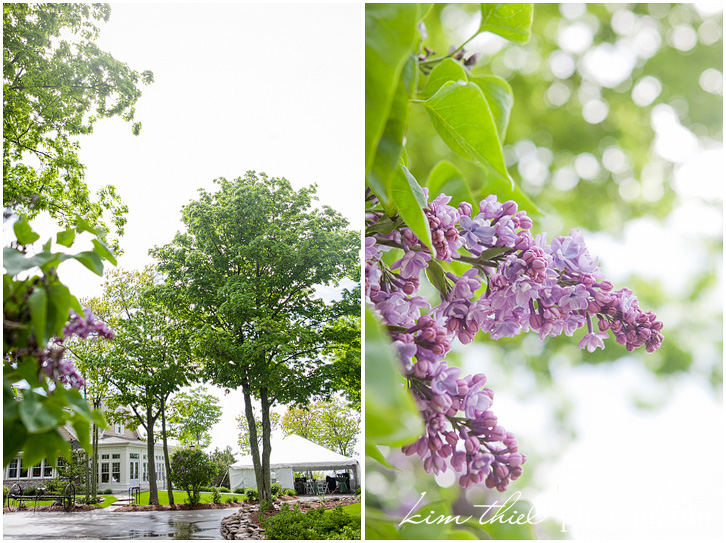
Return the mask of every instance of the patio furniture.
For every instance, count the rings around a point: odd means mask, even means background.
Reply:
[[[316,484],[317,489],[317,494],[322,495],[328,493],[327,482],[328,481],[317,481]]]
[[[337,476],[336,478],[337,484],[336,491],[340,493],[347,493],[349,492],[348,483],[347,485],[348,479],[349,478],[342,476]]]
[[[305,489],[305,493],[309,495],[313,495],[316,494],[315,486],[313,482],[314,481],[307,481],[304,483]]]

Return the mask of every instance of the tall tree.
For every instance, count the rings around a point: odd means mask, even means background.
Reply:
[[[91,133],[96,122],[103,117],[121,116],[126,121],[133,121],[136,103],[141,95],[139,85],[153,83],[153,75],[149,70],[139,74],[94,44],[99,32],[96,22],[108,21],[111,10],[108,4],[3,3],[3,204],[34,215],[45,210],[68,227],[76,214],[82,215],[93,227],[103,226],[102,214],[109,210],[117,233],[122,234],[127,210],[112,186],[102,187],[94,201],[84,180],[85,168],[79,161],[77,136]],[[140,122],[133,123],[133,134],[139,134]],[[71,42],[64,38],[73,35]]]
[[[294,191],[288,181],[248,172],[245,177],[229,181],[223,178],[216,180],[219,190],[213,194],[201,189],[199,199],[183,207],[182,216],[187,232],[177,234],[171,243],[151,251],[160,261],[159,270],[167,276],[167,295],[198,332],[196,344],[199,355],[204,358],[207,376],[216,384],[242,389],[244,408],[249,427],[253,461],[261,501],[266,505],[270,500],[270,409],[277,403],[299,402],[328,392],[332,384],[319,369],[326,364],[325,347],[330,343],[325,331],[341,316],[341,309],[314,296],[315,285],[335,285],[346,276],[357,279],[359,238],[357,233],[346,230],[347,221],[330,207],[312,208],[315,187]],[[257,446],[258,432],[252,409],[252,398],[260,399],[261,415],[262,450]]]
[[[211,442],[211,428],[220,420],[222,411],[219,405],[219,401],[214,395],[207,393],[205,388],[201,386],[186,392],[180,392],[173,397],[168,404],[167,417],[170,427],[170,435],[178,439],[184,447],[194,443],[198,449],[206,448]]]
[[[236,418],[238,432],[238,444],[242,453],[247,455],[252,454],[252,449],[250,439],[250,432],[248,420],[245,411]],[[280,429],[281,419],[279,413],[273,411],[269,413],[270,427],[270,432]],[[253,414],[256,428],[262,428],[262,422],[259,416]],[[257,433],[257,446],[259,447],[262,442],[262,435]]]
[[[146,431],[150,503],[158,504],[155,458],[155,427],[171,394],[187,384],[192,367],[188,356],[189,346],[184,326],[170,317],[153,299],[154,278],[150,268],[141,272],[116,269],[108,273],[101,301],[91,300],[91,306],[117,330],[117,336],[103,366],[112,388],[108,403],[111,408],[125,406],[132,412],[135,420]]]

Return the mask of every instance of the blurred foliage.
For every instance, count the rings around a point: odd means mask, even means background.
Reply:
[[[535,4],[531,41],[516,45],[486,32],[467,43],[464,58],[481,54],[472,76],[491,73],[509,81],[515,97],[504,146],[510,176],[542,212],[532,231],[548,233],[548,240],[577,228],[624,243],[630,220],[650,221],[663,227],[663,235],[688,221],[674,221],[676,214],[696,210],[721,215],[721,198],[684,187],[700,179],[675,180],[683,161],[682,149],[657,142],[668,131],[693,152],[722,147],[722,13],[705,14],[690,4]],[[556,458],[576,436],[570,396],[552,377],[556,367],[611,363],[623,359],[647,369],[670,387],[686,372],[710,383],[716,396],[722,391],[722,313],[720,288],[722,231],[685,233],[683,238],[700,252],[697,267],[680,266],[678,253],[664,254],[664,261],[652,263],[684,278],[684,286],[675,291],[661,278],[632,276],[618,279],[616,289],[626,285],[637,293],[642,307],[655,311],[665,322],[663,347],[654,354],[628,353],[612,340],[604,351],[578,351],[572,337],[548,338],[543,342],[531,334],[495,341],[478,335],[476,357],[492,376],[524,401],[535,395],[548,398],[551,440],[544,444],[529,436],[519,435],[520,449],[528,455],[527,469],[515,487],[527,494],[539,484],[533,476]],[[396,447],[379,447],[393,470],[369,462],[366,479],[367,513],[387,512],[367,524],[367,538],[392,538],[396,531],[386,530],[386,519],[401,519],[411,511],[423,491],[427,494],[421,504],[450,503],[454,514],[476,515],[472,504],[492,503],[501,496],[485,489],[460,490],[425,473],[419,463],[407,460]],[[407,168],[421,182],[440,160],[449,160],[455,164],[471,187],[490,183],[484,167],[457,157],[437,135],[424,108],[411,107],[406,140]],[[424,42],[437,58],[460,46],[476,33],[480,18],[478,4],[433,4],[424,21],[428,37]],[[462,527],[478,538],[566,538],[555,521],[546,521],[526,533],[493,533],[488,526]],[[658,407],[662,400],[635,396],[633,405],[643,408]],[[383,256],[389,263],[401,256],[396,250]],[[419,74],[418,89],[426,88],[426,75]],[[463,363],[463,357],[452,352],[449,358]],[[664,127],[662,119],[673,119]]]
[[[548,233],[548,240],[573,228],[621,236],[628,221],[641,216],[664,222],[681,200],[673,184],[678,161],[655,149],[654,111],[668,112],[671,107],[682,127],[696,137],[701,148],[710,149],[722,142],[722,91],[706,92],[703,80],[708,69],[721,75],[723,55],[721,14],[702,16],[692,4],[535,4],[532,38],[525,44],[514,44],[486,32],[467,44],[465,57],[478,52],[481,56],[473,74],[490,72],[509,81],[515,98],[505,141],[505,153],[511,177],[545,214],[536,218],[535,231]],[[676,298],[659,284],[632,277],[626,284],[638,294],[642,306],[658,312],[663,303],[677,304],[690,319],[669,330],[661,351],[647,358],[644,353],[632,355],[657,374],[667,375],[691,369],[694,354],[682,340],[701,328],[712,315],[694,310],[702,298],[713,296],[719,284],[717,259],[721,250],[721,232],[713,232],[713,240],[704,241],[705,258],[712,264],[689,282],[689,291]],[[439,160],[453,160],[470,183],[486,183],[487,173],[480,165],[461,161],[440,141],[422,108],[411,108],[408,133],[417,135],[407,140],[408,168],[417,179],[423,179]],[[463,43],[476,31],[479,14],[478,4],[434,4],[424,20],[428,37],[425,43],[438,56]],[[547,338],[540,352],[519,356],[524,335],[492,344],[495,361],[520,362],[545,382],[549,380],[548,360],[572,343],[571,337]],[[572,351],[572,363],[602,363],[627,354],[623,348],[614,345],[592,354]],[[721,359],[714,356],[708,366],[701,369],[715,387],[722,383]],[[662,88],[648,105],[636,88],[644,80]],[[595,113],[582,114],[588,103],[596,110],[604,103],[608,115],[597,124]],[[721,201],[699,201],[720,211]],[[720,328],[720,314],[712,328]]]

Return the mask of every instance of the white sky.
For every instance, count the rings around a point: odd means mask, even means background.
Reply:
[[[107,184],[115,185],[129,210],[119,267],[137,270],[152,262],[147,250],[169,242],[181,227],[180,208],[197,197],[197,189],[215,190],[212,181],[218,177],[235,178],[250,170],[288,179],[296,189],[317,182],[319,201],[341,212],[356,229],[362,224],[362,168],[363,130],[362,7],[355,4],[114,4],[109,23],[102,24],[98,46],[137,71],[153,70],[155,82],[145,88],[137,106],[136,119],[144,124],[140,136],[133,137],[130,125],[116,118],[99,121],[92,135],[81,139],[80,159],[87,167],[86,180],[93,191]],[[241,394],[234,391],[226,396],[217,388],[223,409],[222,421],[212,429],[212,447],[236,446],[237,433],[235,419],[243,407]],[[73,261],[62,265],[60,275],[77,297],[100,295],[102,280]]]

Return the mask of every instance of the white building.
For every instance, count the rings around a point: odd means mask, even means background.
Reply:
[[[108,429],[100,431],[98,443],[98,490],[111,489],[115,491],[121,490],[126,491],[129,487],[138,486],[143,490],[149,490],[147,441],[142,441],[138,431],[129,430],[120,424],[114,424]],[[21,451],[5,469],[3,483],[6,487],[19,482],[23,485],[42,485],[44,481],[55,478],[57,474],[57,469],[45,461],[35,466],[24,465],[22,459],[23,455]],[[162,443],[158,441],[155,445],[154,460],[156,470],[157,488],[166,488],[167,476]],[[69,425],[59,430],[64,438],[71,443],[78,440],[73,430]],[[173,453],[174,447],[169,446],[169,454]]]

